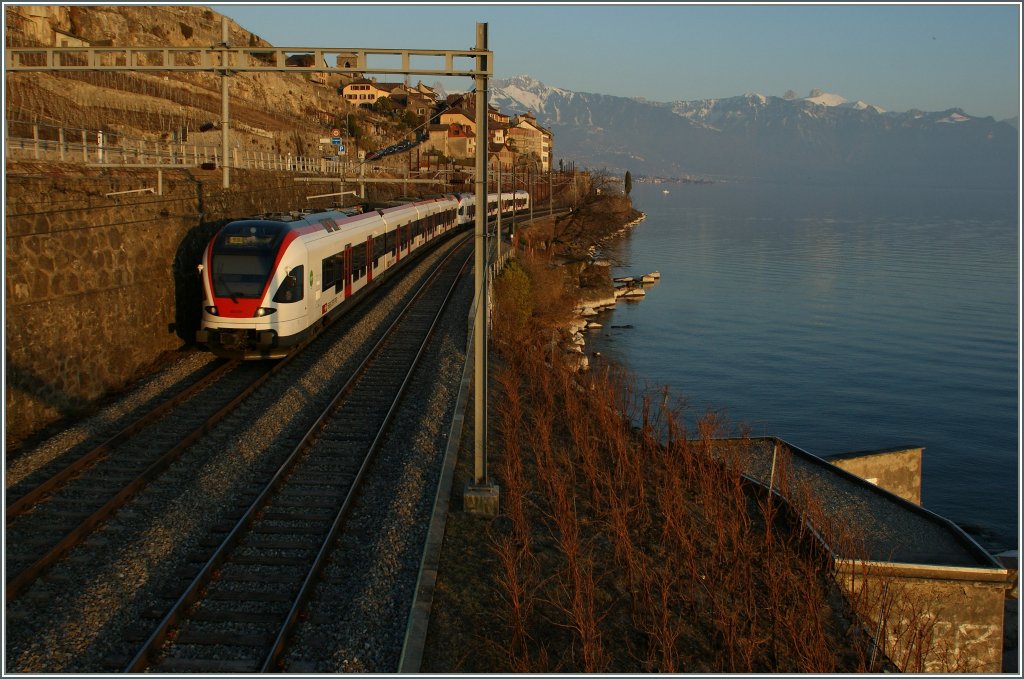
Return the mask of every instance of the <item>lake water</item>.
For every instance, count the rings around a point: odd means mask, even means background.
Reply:
[[[685,399],[690,417],[712,408],[724,414],[734,429],[744,424],[754,436],[774,435],[819,456],[916,444],[924,447],[922,505],[958,523],[984,546],[995,551],[1018,547],[1019,505],[1018,341],[1020,324],[1018,196],[1014,191],[807,187],[725,182],[712,184],[633,184],[632,201],[648,218],[604,252],[615,261],[615,276],[661,271],[662,277],[640,302],[622,302],[599,318],[605,327],[588,335],[588,351],[597,351],[627,366],[650,390],[667,384],[675,397]]]

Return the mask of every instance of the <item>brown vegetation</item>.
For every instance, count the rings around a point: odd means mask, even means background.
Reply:
[[[521,233],[523,245],[527,252],[541,251],[547,253],[549,261],[557,256],[572,259],[584,259],[592,245],[612,235],[626,224],[642,214],[633,207],[629,197],[622,193],[607,174],[600,171],[571,175],[571,182],[558,186],[555,193],[562,196],[565,203],[573,206],[572,210],[551,219],[540,221]]]

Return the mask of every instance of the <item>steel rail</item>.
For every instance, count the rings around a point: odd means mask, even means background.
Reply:
[[[320,549],[306,576],[291,608],[275,639],[270,651],[261,665],[260,672],[269,672],[281,669],[281,657],[286,647],[287,641],[293,632],[303,609],[312,593],[315,584],[326,563],[334,542],[341,530],[364,476],[383,440],[385,434],[395,414],[412,378],[446,308],[469,264],[471,258],[467,257],[448,290],[406,374],[395,398],[363,461]]]
[[[39,575],[71,549],[79,544],[94,531],[96,527],[124,505],[171,464],[190,446],[233,411],[272,376],[284,369],[314,337],[310,337],[297,347],[295,351],[279,361],[261,375],[210,417],[152,463],[102,506],[85,519],[27,567],[6,582],[5,589],[5,601],[11,601],[27,586],[36,580]],[[241,361],[229,361],[228,365],[235,368]]]
[[[238,366],[238,361],[227,361],[188,387],[140,417],[110,438],[86,452],[73,462],[8,505],[5,510],[6,522],[9,526],[13,519],[30,509],[47,495],[65,484],[71,477],[98,462],[112,449],[146,426],[154,422],[176,406]]]
[[[100,508],[95,511],[69,532],[34,562],[8,581],[5,587],[5,601],[11,601],[22,590],[37,579],[39,575],[68,551],[80,543],[93,532],[95,528],[125,504],[162,472],[190,446],[229,414],[271,376],[283,368],[286,361],[282,361],[265,372],[193,431],[149,465],[146,469],[127,484]]]

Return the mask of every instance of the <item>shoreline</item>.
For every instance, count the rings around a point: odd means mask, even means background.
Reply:
[[[591,260],[585,265],[592,270],[602,270],[607,286],[584,287],[576,285],[582,301],[572,309],[572,319],[563,327],[570,338],[563,346],[563,352],[577,355],[577,369],[589,369],[590,360],[585,351],[586,343],[585,332],[602,329],[605,325],[593,319],[602,313],[615,309],[620,300],[639,301],[645,297],[646,290],[660,281],[661,275],[659,271],[629,276],[611,276],[612,264],[610,259],[599,255],[600,249],[615,240],[626,236],[648,216],[640,211],[639,216],[624,224],[612,233],[601,237],[586,249]],[[586,291],[599,290],[588,298]]]

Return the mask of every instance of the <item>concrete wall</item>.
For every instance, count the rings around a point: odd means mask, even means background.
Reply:
[[[845,561],[839,563],[839,580],[851,594],[855,607],[869,623],[876,642],[884,645],[884,654],[903,672],[956,673],[997,673],[1002,671],[1004,610],[1007,587],[1007,572],[998,570]]]
[[[201,294],[195,267],[205,244],[224,221],[266,211],[307,206],[308,185],[294,182],[293,176],[233,171],[231,192],[222,192],[220,171],[170,170],[162,171],[163,196],[145,193],[106,197],[106,193],[158,186],[156,169],[78,168],[66,165],[14,163],[7,167],[5,242],[5,342],[6,376],[5,406],[7,447],[57,420],[86,412],[99,398],[128,384],[164,353],[192,343],[199,320]]]
[[[915,504],[921,505],[922,465],[922,456],[923,448],[919,447],[902,448],[848,453],[828,458],[830,463],[881,487]]]

